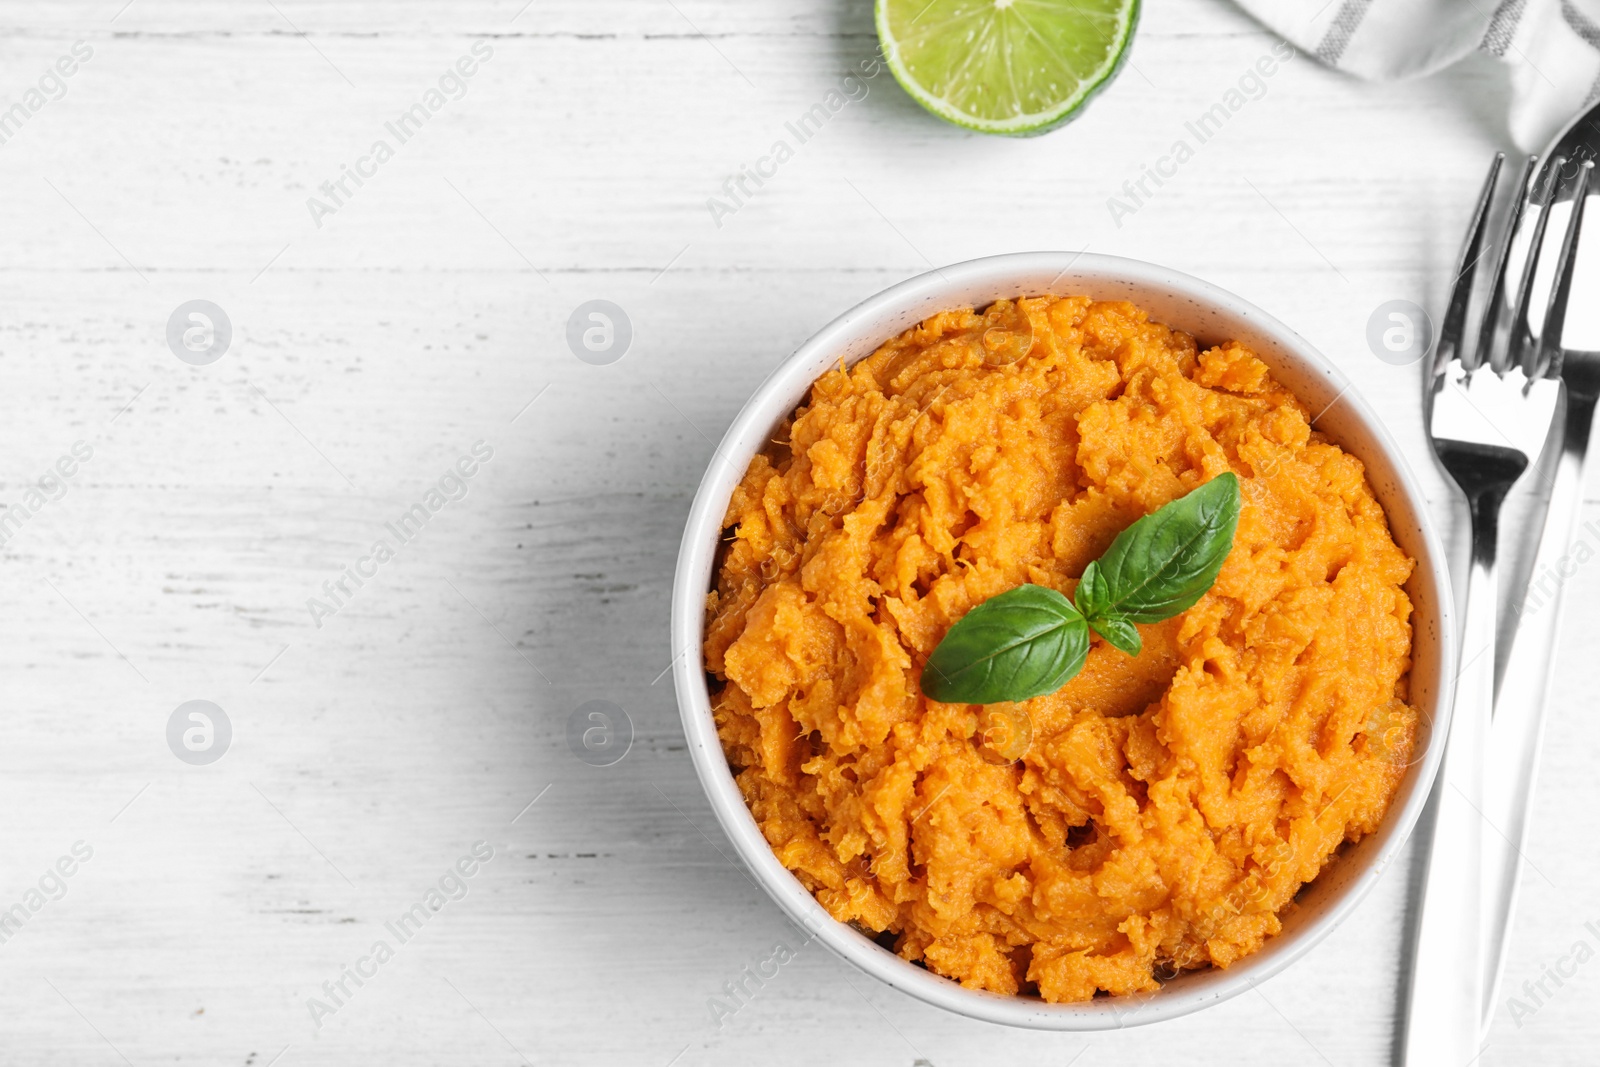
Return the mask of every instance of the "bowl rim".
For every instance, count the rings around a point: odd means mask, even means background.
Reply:
[[[1453,703],[1455,672],[1454,606],[1446,553],[1431,520],[1429,505],[1398,445],[1350,381],[1309,342],[1246,300],[1194,276],[1146,262],[1101,254],[1041,251],[1012,253],[969,260],[920,274],[870,296],[817,331],[763,379],[716,446],[690,508],[675,570],[671,610],[672,671],[685,737],[696,772],[722,828],[756,881],[804,933],[864,972],[920,1000],[970,1018],[1027,1029],[1079,1032],[1110,1030],[1174,1019],[1228,999],[1289,967],[1316,946],[1358,906],[1399,853],[1425,807],[1443,752]],[[1431,707],[1419,709],[1430,724],[1427,746],[1412,765],[1381,825],[1361,843],[1375,842],[1376,854],[1367,865],[1336,887],[1317,915],[1226,969],[1212,968],[1148,994],[1101,997],[1085,1002],[1051,1004],[1037,999],[970,989],[902,959],[847,924],[834,920],[777,858],[742,799],[717,736],[701,656],[706,591],[728,501],[765,434],[795,406],[781,398],[810,389],[822,364],[845,351],[853,336],[883,327],[869,347],[847,358],[852,364],[900,330],[942,308],[964,306],[956,291],[981,285],[1005,291],[1005,279],[1058,272],[1056,278],[1084,275],[1104,283],[1162,288],[1174,299],[1238,318],[1275,344],[1280,357],[1314,376],[1346,402],[1357,423],[1384,455],[1398,492],[1410,509],[1419,543],[1413,580],[1423,580],[1433,595],[1437,670]],[[1034,291],[1021,281],[1009,290],[1013,294]],[[1412,617],[1415,635],[1422,619],[1420,610]]]

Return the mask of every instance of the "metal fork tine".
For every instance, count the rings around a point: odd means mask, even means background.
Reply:
[[[1509,263],[1527,205],[1530,182],[1536,173],[1538,157],[1531,155],[1527,159],[1516,193],[1516,200],[1506,226],[1487,306],[1484,311],[1477,347],[1472,358],[1471,367],[1494,363],[1494,356],[1498,347],[1496,341],[1503,321],[1501,312],[1506,301],[1506,276]],[[1504,371],[1503,365],[1497,365],[1494,369]]]
[[[1556,377],[1561,371],[1563,345],[1557,335],[1566,319],[1589,184],[1594,164],[1587,161],[1580,168],[1573,199],[1573,205],[1563,241],[1547,307],[1539,337],[1540,360],[1545,366],[1547,375]],[[1549,201],[1554,204],[1553,195]]]
[[[1436,350],[1434,374],[1441,373],[1451,360],[1460,358],[1466,319],[1478,263],[1481,257],[1488,214],[1504,159],[1504,153],[1496,153],[1488,173],[1469,227]]]
[[[1541,346],[1535,340],[1529,315],[1533,285],[1543,254],[1545,237],[1559,187],[1561,172],[1567,162],[1563,156],[1553,156],[1547,168],[1548,186],[1544,204],[1538,213],[1517,287],[1513,318],[1505,352],[1505,368],[1521,367],[1530,378],[1534,376],[1535,366]]]

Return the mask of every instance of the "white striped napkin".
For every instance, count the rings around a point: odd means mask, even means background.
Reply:
[[[1476,50],[1496,56],[1511,65],[1513,98],[1508,123],[1512,138],[1521,149],[1536,152],[1587,105],[1600,98],[1600,0],[1466,0],[1238,0],[1253,16],[1303,50],[1333,67],[1360,77],[1382,80],[1425,75],[1457,61]]]

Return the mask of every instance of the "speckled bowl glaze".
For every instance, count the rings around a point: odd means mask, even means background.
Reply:
[[[972,260],[918,276],[872,296],[816,333],[765,380],[731,425],[710,463],[689,515],[675,575],[671,623],[676,691],[690,754],[717,818],[752,874],[794,922],[860,970],[916,998],[963,1015],[1005,1025],[1059,1031],[1102,1031],[1176,1018],[1230,998],[1288,966],[1311,949],[1350,913],[1394,859],[1422,811],[1442,754],[1453,694],[1454,658],[1453,612],[1446,556],[1428,518],[1426,503],[1398,448],[1377,417],[1334,365],[1294,332],[1253,305],[1204,281],[1149,263],[1092,254],[1033,252]],[[1407,587],[1415,607],[1411,697],[1422,713],[1416,756],[1381,828],[1355,846],[1347,846],[1300,895],[1279,936],[1229,968],[1186,973],[1150,994],[1066,1004],[972,990],[901,959],[852,927],[834,920],[775,857],[740,796],[715,730],[702,658],[704,607],[722,523],[731,493],[772,429],[803,400],[813,382],[842,358],[849,365],[868,355],[886,339],[943,309],[986,305],[997,299],[1042,294],[1085,294],[1098,299],[1127,299],[1148,310],[1153,319],[1194,335],[1203,346],[1231,339],[1246,343],[1317,415],[1316,427],[1364,462],[1372,488],[1385,509],[1397,543],[1419,563]]]

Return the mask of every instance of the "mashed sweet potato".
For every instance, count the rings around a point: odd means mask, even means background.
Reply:
[[[829,372],[751,466],[727,509],[724,553],[709,601],[705,658],[720,737],[744,797],[775,853],[833,915],[966,986],[1060,1002],[1145,991],[1186,969],[1231,965],[1280,931],[1280,917],[1341,846],[1376,829],[1410,760],[1417,714],[1407,703],[1411,561],[1395,544],[1358,461],[1309,427],[1311,414],[1246,348],[1230,343],[1205,351],[1128,303],[1035,297],[936,315],[851,368]],[[1027,581],[1071,593],[1084,568],[1132,521],[1229,469],[1240,477],[1243,508],[1233,549],[1212,590],[1184,614],[1141,629],[1143,652],[1131,658],[1095,636],[1083,671],[1055,694],[1012,705],[939,704],[919,692],[920,668],[951,625],[975,604]]]

